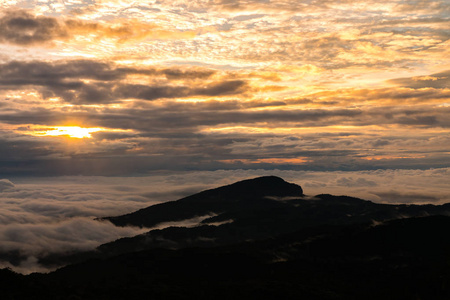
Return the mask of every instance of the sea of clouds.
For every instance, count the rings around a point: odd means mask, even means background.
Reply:
[[[8,267],[20,273],[45,272],[50,270],[38,263],[38,258],[50,254],[70,253],[95,249],[99,245],[124,237],[133,236],[148,231],[148,228],[126,227],[117,227],[106,221],[99,221],[94,219],[101,217],[125,214],[157,203],[174,200],[207,189],[229,184],[239,180],[265,175],[275,175],[302,186],[305,194],[311,196],[322,193],[354,196],[380,203],[422,204],[427,203],[438,204],[450,202],[450,187],[448,183],[450,168],[424,170],[384,170],[349,172],[326,172],[267,170],[249,170],[185,172],[173,174],[159,174],[140,177],[101,177],[79,176],[36,178],[18,178],[0,179],[0,268]],[[15,253],[27,258],[15,263],[3,259],[5,253]]]

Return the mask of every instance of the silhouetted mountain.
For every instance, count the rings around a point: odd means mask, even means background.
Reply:
[[[230,185],[204,191],[194,195],[183,198],[177,201],[167,202],[151,206],[133,213],[121,216],[105,218],[118,226],[122,226],[131,225],[143,227],[152,227],[159,223],[186,220],[198,216],[216,213],[221,213],[240,206],[250,206],[254,204],[254,201],[264,201],[265,197],[303,197],[303,191],[301,187],[295,184],[289,183],[278,177],[272,176],[266,176],[253,179],[241,181]]]
[[[105,218],[119,225],[153,226],[165,222],[180,221],[198,216],[212,215],[193,228],[177,226],[156,230],[135,237],[122,239],[101,246],[95,251],[69,257],[47,257],[42,263],[59,263],[65,260],[80,261],[49,274],[33,274],[25,277],[6,270],[0,272],[2,299],[134,299],[396,299],[450,299],[450,209],[450,205],[385,205],[346,196],[318,195],[314,197],[305,197],[300,186],[288,183],[278,177],[261,177],[206,191],[175,201],[152,206],[124,216]]]
[[[187,228],[177,224],[163,229],[156,229],[134,237],[120,239],[100,246],[94,251],[72,255],[50,255],[40,259],[40,263],[47,265],[63,265],[99,257],[109,257],[124,253],[158,248],[179,249],[190,247],[212,247],[239,243],[250,240],[260,240],[294,232],[303,229],[309,229],[319,226],[329,226],[374,223],[400,218],[427,216],[445,214],[450,215],[450,205],[395,205],[379,204],[352,197],[323,194],[310,198],[305,197],[300,186],[286,182],[280,178],[271,176],[242,181],[226,186],[202,192],[179,200],[155,205],[124,216],[105,218],[121,226],[128,224],[138,226],[152,226],[167,222],[181,221],[198,216],[206,216],[198,226]]]
[[[349,196],[335,196],[324,194],[309,198],[304,197],[301,186],[285,182],[280,178],[271,176],[242,181],[234,184],[206,191],[175,201],[155,205],[124,216],[105,218],[117,225],[153,226],[165,222],[179,221],[197,216],[216,214],[204,220],[197,227],[189,228],[175,225],[169,228],[152,230],[144,234],[129,238],[125,238],[102,245],[98,249],[102,255],[115,255],[128,252],[156,248],[178,249],[188,247],[207,247],[237,243],[249,240],[263,239],[321,225],[344,225],[361,223],[382,222],[398,218],[450,214],[450,205],[396,205],[378,204]]]

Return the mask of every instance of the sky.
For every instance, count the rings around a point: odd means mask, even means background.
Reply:
[[[345,194],[383,203],[450,203],[450,117],[450,3],[446,0],[397,0],[389,1],[359,0],[205,0],[143,1],[121,0],[5,0],[0,2],[0,230],[1,252],[13,249],[35,254],[48,247],[27,242],[33,237],[14,238],[13,229],[48,237],[49,243],[67,249],[77,244],[85,250],[97,243],[141,232],[135,228],[118,229],[104,223],[93,226],[92,218],[129,212],[157,202],[171,200],[202,190],[261,175],[277,175],[302,186],[307,195],[322,193]],[[95,228],[76,240],[69,241],[57,234],[76,227]]]

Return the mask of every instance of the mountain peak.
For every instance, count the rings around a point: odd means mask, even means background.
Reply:
[[[227,197],[235,195],[240,198],[248,196],[256,197],[273,196],[278,196],[282,197],[289,196],[303,197],[303,191],[300,185],[287,182],[281,178],[276,176],[263,176],[255,178],[244,180],[225,186],[210,190],[205,191],[202,193],[212,193]]]
[[[249,203],[262,205],[267,198],[265,197],[303,197],[303,190],[299,185],[286,182],[281,178],[274,176],[265,176],[256,178],[244,180],[228,185],[208,190],[174,201],[157,204],[126,215],[121,216],[104,218],[119,226],[132,225],[143,227],[152,227],[159,223],[184,220],[199,216],[215,213],[220,214],[232,210],[239,210],[240,207],[247,207]]]
[[[247,184],[251,183],[260,184],[268,184],[266,183],[273,184],[282,184],[287,183],[285,180],[279,177],[271,175],[267,176],[263,176],[239,181],[231,185],[238,184]]]

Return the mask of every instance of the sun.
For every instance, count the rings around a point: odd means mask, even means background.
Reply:
[[[91,133],[101,131],[105,129],[99,128],[86,128],[75,126],[59,126],[46,131],[43,135],[48,136],[67,136],[73,138],[92,138]]]
[[[16,128],[16,130],[20,130],[21,133],[40,137],[58,137],[67,138],[82,139],[86,139],[95,138],[90,134],[97,132],[128,132],[132,134],[133,130],[123,129],[104,128],[98,127],[82,127],[73,125],[67,126],[33,126],[31,125],[26,127]]]

